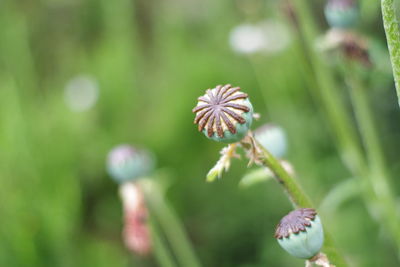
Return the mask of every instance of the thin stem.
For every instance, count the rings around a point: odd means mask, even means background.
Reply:
[[[389,51],[391,61],[392,65],[393,73],[399,105],[400,105],[400,34],[398,22],[396,17],[394,4],[394,0],[381,0],[381,6],[383,22],[386,35],[387,43]]]
[[[267,150],[260,144],[257,142],[258,147],[262,150],[262,162],[264,166],[269,168],[275,175],[277,181],[283,188],[285,192],[288,196],[294,208],[310,208],[314,206],[310,199],[301,187],[293,177],[286,171],[278,160]]]
[[[319,57],[313,49],[308,49],[311,64],[316,76],[316,84],[319,86],[322,102],[326,109],[330,120],[336,133],[344,159],[355,177],[362,178],[361,185],[363,188],[363,197],[368,209],[373,201],[383,205],[378,208],[383,211],[380,215],[380,221],[390,221],[390,231],[397,244],[400,244],[397,240],[398,232],[396,229],[395,222],[392,220],[393,216],[382,201],[386,199],[392,208],[393,202],[387,200],[387,196],[377,194],[374,182],[370,179],[377,175],[382,175],[382,173],[377,174],[374,170],[369,168],[367,164],[360,146],[357,140],[357,136],[354,128],[349,118],[351,117],[346,112],[335,85],[334,78],[329,69],[323,63]],[[313,43],[316,38],[317,33],[311,12],[306,0],[291,0],[294,6],[299,19],[301,29],[309,48],[313,47]],[[393,20],[389,28],[392,36],[395,43],[399,44],[398,31],[398,26],[394,23],[395,18],[393,10],[393,0],[386,1],[382,0],[382,2],[391,2],[392,14],[385,18]],[[400,45],[393,47],[396,60],[400,64]],[[391,209],[393,213],[398,209]]]
[[[152,239],[155,257],[161,267],[177,267],[176,263],[175,263],[166,243],[162,238],[161,236],[162,236],[159,230],[156,225],[152,224],[151,227]]]
[[[144,191],[147,202],[149,205],[150,211],[162,228],[171,246],[180,265],[181,266],[199,267],[201,266],[186,235],[182,225],[174,213],[169,207],[158,185],[154,182],[148,179],[144,179],[140,184]]]
[[[317,30],[307,1],[303,0],[292,0],[300,26],[299,28],[304,38],[303,52],[308,55],[311,68],[314,74],[314,81],[311,85],[313,90],[317,90],[321,104],[325,109],[328,118],[335,133],[343,160],[352,172],[357,174],[361,172],[365,172],[366,166],[362,150],[358,141],[356,131],[350,120],[351,117],[347,111],[342,101],[332,73],[327,66],[323,63],[313,47],[317,36]]]
[[[354,106],[357,122],[360,128],[360,132],[366,149],[370,168],[369,178],[378,201],[380,205],[381,215],[387,219],[382,222],[390,232],[394,239],[399,249],[400,247],[400,224],[398,223],[400,220],[398,213],[395,212],[397,209],[396,201],[390,188],[390,178],[388,172],[382,147],[379,141],[378,134],[373,118],[373,115],[369,106],[367,97],[365,93],[365,88],[359,79],[351,68],[348,68],[347,72],[348,82],[353,106]]]
[[[283,188],[285,192],[288,196],[294,208],[312,208],[313,206],[312,202],[308,196],[297,181],[285,170],[281,164],[271,153],[255,140],[254,140],[257,146],[261,151],[261,160],[263,165],[271,170],[274,174],[274,176],[277,181]],[[337,266],[346,266],[345,260],[340,254],[334,245],[334,243],[330,235],[325,230],[325,241],[324,250],[331,262]]]

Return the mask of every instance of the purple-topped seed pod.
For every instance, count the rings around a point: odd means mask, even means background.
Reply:
[[[322,224],[319,217],[314,209],[308,208],[301,208],[291,212],[283,218],[277,226],[275,233],[275,237],[282,248],[286,250],[290,254],[298,258],[309,259],[318,254],[324,242],[324,236]]]
[[[192,111],[197,114],[193,123],[198,124],[198,130],[203,133],[209,138],[216,141],[227,143],[232,143],[240,141],[247,133],[252,123],[253,117],[253,108],[248,98],[248,95],[240,91],[240,87],[233,87],[229,84],[225,85],[226,86],[219,85],[212,89],[208,89],[205,95],[198,98],[198,103]]]
[[[154,161],[152,155],[148,151],[142,150],[137,149],[129,145],[124,144],[117,146],[110,151],[108,155],[107,164],[107,169],[109,174],[116,182],[121,183],[134,180],[147,175],[151,172],[154,167]]]
[[[325,14],[328,24],[333,28],[349,28],[353,27],[357,23],[359,16],[359,6],[357,0],[328,0],[328,1],[325,7]]]

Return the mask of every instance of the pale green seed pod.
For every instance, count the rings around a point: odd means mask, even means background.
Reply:
[[[325,8],[325,15],[329,26],[336,28],[350,28],[355,26],[359,18],[359,8],[358,4],[356,0],[329,0]]]
[[[142,150],[137,149],[129,145],[124,144],[117,146],[110,151],[108,155],[107,164],[107,170],[112,179],[118,183],[122,183],[135,180],[139,178],[147,175],[153,170],[154,166],[154,158],[148,151]]]
[[[290,254],[295,257],[305,259],[310,259],[319,253],[322,247],[324,240],[324,236],[322,224],[319,217],[314,209],[306,208],[302,208],[291,212],[282,219],[276,228],[275,237],[282,248],[286,250]]]
[[[229,84],[223,86],[219,85],[212,89],[208,89],[205,95],[198,98],[198,103],[192,111],[197,114],[193,123],[198,124],[198,130],[203,133],[210,139],[221,142],[228,143],[238,142],[245,137],[252,123],[253,117],[253,108],[247,94],[240,92],[240,87],[233,87]]]
[[[282,158],[286,155],[287,147],[287,138],[286,133],[283,128],[277,125],[271,124],[266,124],[254,130],[254,135],[257,141],[272,154],[275,158]]]

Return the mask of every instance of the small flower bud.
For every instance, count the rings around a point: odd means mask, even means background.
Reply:
[[[153,158],[149,152],[143,150],[139,150],[129,145],[119,145],[111,150],[108,156],[107,165],[107,169],[109,174],[116,182],[121,183],[137,179],[150,173],[154,166]]]
[[[197,114],[193,123],[198,124],[198,130],[203,133],[209,138],[216,141],[227,143],[232,143],[240,141],[247,133],[252,123],[253,117],[253,108],[248,98],[247,94],[240,92],[240,87],[233,87],[229,84],[223,86],[219,85],[215,88],[207,90],[205,95],[199,97],[197,106],[192,111]]]
[[[254,130],[254,135],[257,141],[273,155],[274,157],[281,158],[285,156],[287,149],[287,138],[284,129],[279,126],[272,124],[266,124]]]
[[[325,7],[325,14],[328,24],[333,28],[351,28],[356,24],[359,17],[359,8],[358,4],[356,0],[328,0],[327,4]]]
[[[308,208],[302,208],[291,212],[283,218],[277,226],[275,234],[275,237],[282,248],[286,250],[290,254],[298,258],[309,259],[318,254],[323,244],[324,237],[322,224],[319,217],[314,209]]]

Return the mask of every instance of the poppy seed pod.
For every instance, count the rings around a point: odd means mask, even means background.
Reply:
[[[286,134],[283,128],[279,126],[272,124],[266,124],[254,130],[254,135],[257,141],[273,155],[274,157],[281,158],[285,156],[287,149],[287,139]]]
[[[150,173],[154,166],[153,158],[150,153],[144,150],[139,150],[129,145],[120,145],[110,150],[107,161],[107,169],[109,174],[115,181],[119,183],[123,183],[129,181],[135,180]]]
[[[351,28],[356,24],[359,17],[359,8],[358,4],[356,0],[328,0],[328,1],[325,7],[325,15],[328,23],[331,27],[340,28]]]
[[[252,123],[253,117],[253,108],[248,98],[247,94],[240,92],[240,87],[233,87],[229,84],[223,86],[219,85],[212,89],[208,89],[205,95],[198,98],[198,103],[192,111],[197,114],[193,122],[198,125],[198,130],[206,135],[210,139],[221,142],[228,143],[232,143],[240,141],[247,133]]]
[[[314,209],[308,208],[302,208],[291,212],[282,219],[276,228],[275,237],[282,248],[286,250],[290,254],[298,258],[309,259],[319,253],[324,241],[324,237],[322,224],[319,217]]]

